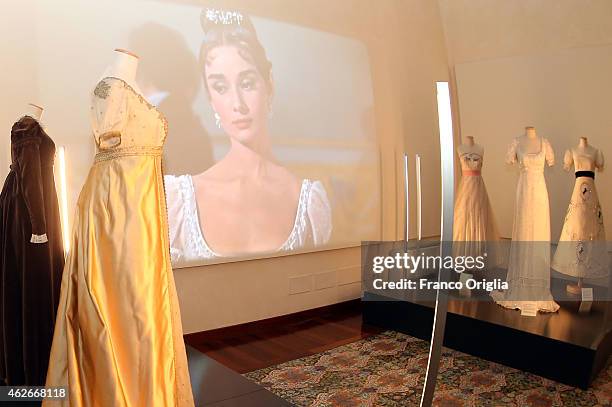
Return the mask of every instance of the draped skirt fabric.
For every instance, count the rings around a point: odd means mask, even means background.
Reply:
[[[538,310],[544,312],[556,312],[559,306],[553,299],[550,289],[550,208],[547,188],[543,172],[539,170],[523,170],[519,178],[516,196],[512,240],[508,262],[507,282],[510,288],[503,292],[493,292],[492,297],[501,306],[513,309],[523,309],[527,306],[533,306]]]
[[[69,398],[63,401],[44,400],[43,406],[193,406],[178,304],[169,255],[168,232],[160,155],[133,155],[98,160],[91,169],[78,201],[70,250],[61,285],[61,295],[46,386],[67,386]]]
[[[43,167],[43,191],[46,201],[35,203],[43,206],[46,219],[48,243],[30,243],[32,229],[29,215],[16,172],[11,170],[6,179],[0,197],[0,385],[22,386],[44,386],[57,306],[59,298],[61,277],[64,261],[59,213],[52,167]]]
[[[591,278],[601,278],[609,276],[609,258],[602,212],[594,179],[587,177],[577,177],[570,202],[568,207],[560,239],[553,261],[552,267],[559,272],[576,277]]]
[[[499,242],[499,235],[492,208],[488,196],[485,184],[481,175],[464,175],[461,179],[458,190],[454,211],[453,242],[453,256],[487,256],[487,266],[498,266],[503,260],[502,252]]]

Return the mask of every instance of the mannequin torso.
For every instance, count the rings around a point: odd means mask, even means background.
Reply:
[[[466,142],[462,144],[457,147],[457,152],[459,156],[466,154],[476,154],[482,157],[484,154],[484,148],[480,145],[475,143],[473,137],[468,137]]]
[[[139,57],[135,54],[129,51],[121,49],[114,49],[116,54],[114,63],[106,69],[101,79],[108,77],[115,77],[124,81],[134,89],[138,94],[143,95],[135,80],[139,61]]]
[[[534,127],[526,127],[524,135],[519,138],[519,146],[522,151],[527,154],[536,154],[542,151],[542,138],[538,136],[536,132]]]
[[[581,137],[577,146],[566,151],[566,156],[564,160],[564,170],[571,171],[573,166],[575,171],[596,171],[594,170],[603,171],[604,161],[603,154],[596,148],[590,145],[586,137]]]
[[[479,171],[482,167],[482,162],[484,154],[484,148],[478,144],[474,143],[474,137],[468,136],[465,142],[457,147],[457,153],[459,157],[462,171]]]
[[[25,110],[24,116],[29,116],[39,121],[41,117],[43,112],[43,108],[40,106],[30,103],[28,103]]]
[[[589,144],[586,137],[581,137],[578,146],[574,148],[574,151],[580,155],[586,156],[591,158],[595,160],[597,153],[598,150],[594,147],[590,145]]]
[[[40,106],[29,102],[26,106],[25,111],[20,120],[25,118],[26,116],[35,119],[38,123],[42,115],[44,109]],[[31,235],[30,242],[38,244],[47,243],[48,239],[46,233],[39,234],[33,233]],[[11,148],[11,161],[14,161],[13,153]]]

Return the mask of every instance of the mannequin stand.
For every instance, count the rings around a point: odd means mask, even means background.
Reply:
[[[577,284],[567,284],[566,289],[567,292],[574,295],[581,295],[583,286],[583,279],[581,276],[578,280]]]
[[[583,288],[582,281],[582,277],[578,277],[578,283],[576,284],[568,284],[565,288],[565,290],[569,293],[574,295],[578,295],[582,294],[582,286]]]

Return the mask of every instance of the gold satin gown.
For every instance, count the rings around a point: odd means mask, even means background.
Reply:
[[[109,77],[98,82],[92,97],[92,122],[98,152],[78,200],[70,251],[63,274],[59,306],[46,382],[46,386],[66,386],[69,399],[61,401],[46,399],[42,406],[146,407],[194,405],[189,377],[178,302],[171,268],[166,207],[161,163],[162,147],[167,134],[167,122],[160,112],[121,79]]]

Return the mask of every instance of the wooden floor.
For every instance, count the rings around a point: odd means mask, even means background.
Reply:
[[[359,299],[348,302],[310,310],[290,315],[204,332],[190,334],[185,336],[186,343],[227,367],[239,373],[245,373],[328,350],[382,332],[380,328],[362,324],[362,312]]]

